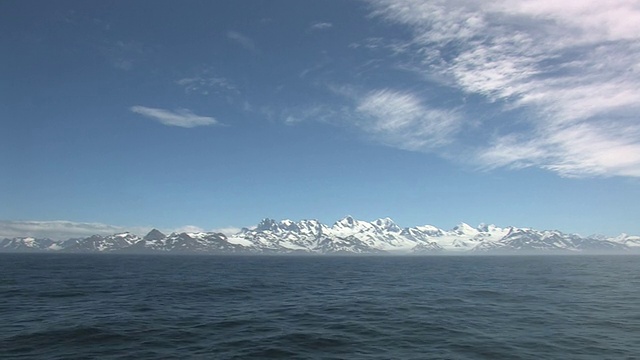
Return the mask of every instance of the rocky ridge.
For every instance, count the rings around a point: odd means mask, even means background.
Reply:
[[[192,253],[215,254],[420,254],[467,253],[471,254],[494,253],[579,253],[602,252],[627,252],[640,251],[640,237],[625,234],[610,238],[599,236],[583,237],[554,230],[540,230],[511,227],[502,228],[484,224],[475,227],[462,223],[450,230],[444,230],[431,225],[401,228],[388,217],[370,222],[355,219],[349,215],[329,226],[314,220],[303,220],[299,221],[264,219],[255,227],[243,229],[239,232],[230,236],[213,232],[183,232],[166,235],[155,228],[143,237],[128,232],[106,236],[97,235],[58,242],[48,239],[38,239],[30,237],[21,237],[0,240],[0,252],[63,252],[86,253]]]

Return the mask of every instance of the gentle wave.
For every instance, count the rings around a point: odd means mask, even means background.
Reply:
[[[189,358],[248,359],[288,358],[305,359],[529,359],[552,358],[591,359],[632,359],[640,353],[640,290],[640,257],[531,257],[357,258],[96,256],[64,255],[4,255],[0,256],[0,324],[0,359],[79,359],[83,358],[126,359]]]

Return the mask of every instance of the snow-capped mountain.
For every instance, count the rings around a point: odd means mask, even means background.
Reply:
[[[614,238],[610,239],[610,241],[624,245],[631,248],[640,249],[640,236],[638,236],[628,235],[624,233]]]
[[[41,251],[57,250],[56,243],[50,239],[38,239],[31,237],[18,237],[10,239],[0,239],[0,251],[11,252]]]
[[[560,252],[571,253],[613,251],[619,252],[640,250],[640,237],[623,234],[613,238],[594,236],[584,238],[577,235],[548,230],[541,231],[532,229],[511,227],[503,228],[494,225],[480,224],[477,228],[462,222],[449,231],[430,225],[402,228],[389,218],[378,219],[370,222],[360,220],[347,216],[328,226],[316,220],[303,220],[299,221],[264,219],[256,227],[246,228],[231,236],[210,232],[183,232],[166,235],[155,229],[143,237],[128,233],[123,233],[106,236],[95,235],[90,237],[57,242],[47,239],[21,238],[0,240],[0,251],[34,251],[158,253],[233,253],[278,254],[300,253],[317,254],[413,254],[468,253]]]
[[[139,236],[127,232],[123,233],[106,236],[94,235],[90,237],[82,239],[70,239],[59,245],[63,248],[60,250],[67,252],[107,252],[118,251],[127,248],[141,240]]]
[[[623,251],[628,248],[623,244],[605,239],[583,238],[573,234],[567,234],[557,231],[539,231],[531,229],[526,229],[510,228],[507,234],[497,241],[486,241],[473,248],[474,251],[508,252],[527,251],[539,251],[546,252],[555,251],[585,252],[594,251]]]
[[[154,229],[143,238],[125,249],[128,252],[167,252],[190,253],[206,253],[213,252],[217,253],[240,252],[245,251],[244,247],[228,242],[225,234],[215,233],[198,232],[192,233],[173,233],[167,236]]]

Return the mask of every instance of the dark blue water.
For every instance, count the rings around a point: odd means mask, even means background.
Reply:
[[[329,359],[640,359],[640,257],[615,256],[493,257],[209,257],[183,256],[33,255],[0,255],[0,359],[162,359],[181,358],[223,359],[272,358]]]

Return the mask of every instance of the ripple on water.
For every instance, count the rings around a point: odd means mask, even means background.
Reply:
[[[125,256],[91,257],[59,255],[42,260],[43,256],[9,256],[0,260],[0,324],[0,358],[60,359],[83,358],[173,359],[198,358],[396,359],[509,359],[572,358],[577,359],[632,358],[640,352],[637,336],[640,332],[640,277],[635,275],[640,267],[635,258],[614,257],[438,258],[339,258],[147,257]]]

